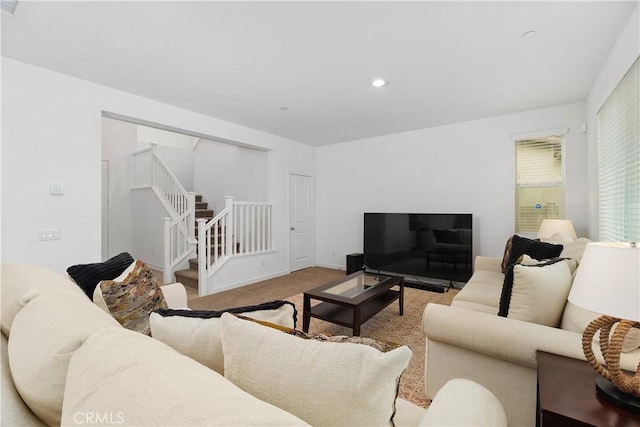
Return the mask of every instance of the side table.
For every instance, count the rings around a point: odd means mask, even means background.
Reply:
[[[587,426],[640,427],[640,414],[635,414],[618,407],[596,395],[595,380],[598,374],[587,362],[540,351],[537,351],[538,370],[537,425],[544,427],[569,426]]]

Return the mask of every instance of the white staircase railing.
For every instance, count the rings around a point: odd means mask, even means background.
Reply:
[[[195,193],[187,192],[175,176],[157,154],[154,143],[150,148],[133,153],[133,183],[132,188],[151,188],[172,217],[164,219],[164,254],[163,277],[164,284],[173,281],[173,268],[191,253],[195,244]]]
[[[272,243],[272,204],[265,202],[234,201],[233,196],[226,196],[225,201],[225,207],[218,215],[208,222],[204,219],[198,219],[198,270],[199,292],[205,291],[206,287],[202,285],[231,257],[269,252],[273,250]]]

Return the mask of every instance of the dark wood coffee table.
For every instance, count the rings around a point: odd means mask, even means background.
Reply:
[[[313,289],[304,293],[303,320],[303,331],[308,332],[311,317],[321,319],[336,324],[352,328],[354,337],[360,335],[361,325],[394,301],[399,300],[399,314],[403,316],[404,290],[404,278],[400,277],[375,274],[359,271],[343,278]],[[311,299],[323,301],[312,307]],[[398,286],[397,290],[391,289]]]

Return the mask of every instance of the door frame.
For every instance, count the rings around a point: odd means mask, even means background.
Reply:
[[[291,213],[292,209],[293,197],[291,190],[292,178],[294,176],[301,176],[309,179],[311,192],[310,203],[311,222],[310,227],[310,244],[309,251],[311,262],[310,268],[311,267],[315,266],[315,253],[314,249],[315,243],[315,191],[314,187],[315,183],[313,175],[303,172],[289,171],[287,179],[287,197],[288,201],[287,212],[287,228],[288,236],[287,240],[288,248],[288,266],[289,272],[292,272],[292,263],[293,265],[292,257],[293,253],[292,234],[290,228],[292,225],[292,218]]]

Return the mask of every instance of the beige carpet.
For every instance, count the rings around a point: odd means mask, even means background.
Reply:
[[[427,303],[449,304],[459,290],[452,290],[442,294],[409,288],[405,288],[404,315],[400,316],[398,312],[398,302],[396,301],[361,326],[361,336],[390,341],[409,346],[414,353],[409,364],[401,378],[399,396],[420,406],[427,407],[428,401],[424,393],[424,375],[425,339],[422,329],[422,316]],[[309,332],[336,335],[352,335],[352,329],[311,318]],[[295,304],[298,311],[298,321],[297,328],[302,330],[303,295],[299,294],[286,299]],[[318,303],[312,300],[312,304]]]

